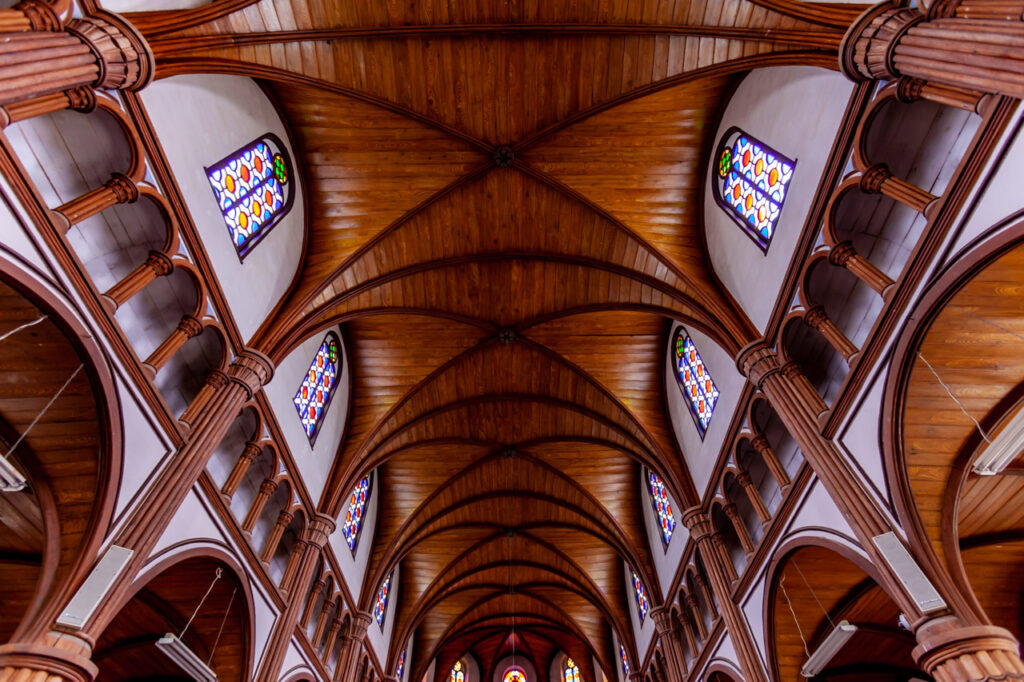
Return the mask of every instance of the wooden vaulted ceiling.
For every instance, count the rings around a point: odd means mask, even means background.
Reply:
[[[337,514],[357,477],[377,468],[381,514],[359,606],[367,609],[381,580],[397,565],[401,574],[389,672],[401,643],[414,638],[413,680],[437,657],[439,674],[468,651],[487,669],[514,645],[544,671],[560,649],[582,661],[589,681],[591,653],[609,677],[614,674],[613,629],[636,661],[622,560],[634,566],[657,604],[655,572],[642,522],[640,462],[662,473],[680,507],[696,499],[665,411],[663,361],[670,319],[687,321],[733,352],[755,337],[753,327],[712,275],[701,237],[702,186],[719,114],[739,76],[757,66],[809,63],[835,69],[838,41],[860,7],[773,0],[389,1],[224,0],[193,11],[130,15],[154,47],[158,77],[200,71],[256,76],[267,84],[289,125],[308,194],[309,230],[300,277],[255,342],[278,358],[311,333],[343,322],[353,369],[352,411],[323,509]]]

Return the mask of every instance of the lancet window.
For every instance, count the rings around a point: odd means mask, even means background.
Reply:
[[[677,378],[696,426],[702,438],[706,432],[719,396],[719,392],[694,343],[684,329],[680,328],[675,334],[674,349]]]
[[[637,574],[633,570],[632,575],[632,579],[636,602],[641,623],[643,623],[649,607],[649,602],[645,590],[641,581]]]
[[[673,535],[676,522],[674,518],[672,507],[666,488],[662,479],[652,471],[648,471],[648,490],[659,527],[664,547],[668,547]]]
[[[397,665],[396,672],[396,678],[399,682],[403,679],[404,667],[406,652],[404,649],[400,655]]]
[[[453,666],[450,671],[449,682],[465,682],[465,667],[462,661],[458,660]]]
[[[381,585],[378,591],[373,610],[373,617],[383,630],[386,613],[387,604],[389,596],[391,583],[393,575],[392,572],[384,581]]]
[[[306,373],[293,399],[301,423],[311,445],[315,442],[316,437],[322,425],[331,399],[337,386],[340,370],[340,343],[336,334],[330,332],[325,336]]]
[[[774,234],[796,163],[755,138],[736,128],[731,128],[723,137],[718,149],[717,181],[713,183],[715,199],[720,206],[762,250],[767,250]]]
[[[580,682],[580,677],[579,668],[571,657],[567,657],[564,662],[563,675],[563,682]]]
[[[527,682],[527,677],[522,669],[515,667],[511,667],[503,674],[502,682]]]
[[[367,476],[360,480],[351,493],[349,505],[343,527],[343,533],[347,544],[352,552],[356,551],[368,500],[371,490],[372,476]]]
[[[624,679],[628,679],[630,672],[630,668],[627,655],[623,646],[620,643],[619,648],[619,653],[623,671],[624,675]]]
[[[275,135],[267,133],[205,169],[210,184],[228,230],[231,240],[240,259],[245,257],[272,229],[288,212],[293,204],[294,194],[291,165],[285,147]]]

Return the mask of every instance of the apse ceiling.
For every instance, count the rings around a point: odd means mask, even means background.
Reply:
[[[770,0],[458,1],[250,2],[223,0],[172,22],[162,12],[130,17],[149,37],[161,76],[200,71],[252,75],[264,82],[290,128],[307,193],[310,224],[301,275],[255,344],[279,358],[312,333],[343,322],[354,376],[350,418],[324,510],[336,514],[357,478],[377,467],[382,510],[359,606],[367,611],[380,580],[401,566],[392,654],[413,637],[412,679],[418,679],[436,655],[440,670],[471,651],[485,670],[514,648],[544,670],[558,649],[581,660],[588,680],[591,653],[610,678],[614,673],[613,631],[621,636],[632,660],[639,660],[630,624],[623,559],[636,568],[656,604],[661,601],[643,523],[639,462],[662,473],[679,507],[697,498],[666,417],[663,370],[670,320],[686,321],[734,352],[754,337],[753,327],[712,275],[701,234],[702,186],[720,114],[739,78],[755,66],[811,63],[834,69],[842,29],[860,9]]]

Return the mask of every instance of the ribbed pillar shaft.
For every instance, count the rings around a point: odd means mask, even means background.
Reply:
[[[73,635],[65,633],[50,632],[46,634],[41,643],[34,644],[18,643],[14,642],[0,645],[0,682],[90,682],[96,678],[98,669],[90,659],[91,647],[89,643]]]
[[[59,111],[69,109],[85,113],[93,111],[96,105],[96,99],[92,87],[82,86],[68,90],[21,101],[0,108],[0,123],[4,126],[37,116],[45,115]]]
[[[118,308],[144,289],[149,284],[159,277],[169,275],[173,270],[173,263],[170,257],[160,251],[150,251],[147,260],[102,295],[111,313],[115,312]]]
[[[925,213],[938,197],[900,178],[893,176],[887,165],[880,162],[870,167],[862,173],[859,184],[862,191],[871,194],[881,194],[898,202],[920,213]]]
[[[252,464],[261,452],[259,445],[252,441],[246,443],[241,454],[233,467],[221,489],[221,493],[230,500],[237,490]]]
[[[1020,17],[1020,3],[1003,0],[975,0],[968,2],[935,0],[927,16],[918,9],[894,7],[891,3],[883,3],[865,11],[846,33],[841,49],[841,69],[853,80],[892,80],[905,76],[983,93],[992,93],[1024,98],[1024,73],[1019,65],[1024,51],[1024,22]]]
[[[358,682],[360,656],[367,629],[372,621],[372,617],[369,613],[357,612],[350,621],[347,631],[341,635],[341,643],[338,660],[333,679],[337,682]]]
[[[327,600],[324,604],[321,612],[318,617],[312,640],[314,647],[319,646],[323,639],[328,628],[328,623],[332,613],[337,605],[337,600],[333,601]],[[330,650],[325,650],[325,658],[329,656]]]
[[[731,503],[724,506],[723,510],[731,522],[745,553],[750,556],[755,550],[755,546],[743,520],[735,504]]]
[[[704,618],[697,596],[692,592],[688,592],[686,596],[686,604],[690,610],[693,621],[697,631],[697,636],[699,640],[703,642],[707,639],[708,635],[707,627]]]
[[[775,480],[781,490],[784,491],[790,486],[791,482],[788,475],[774,451],[771,447],[766,436],[762,434],[757,434],[750,441],[751,445],[760,455],[765,465]]]
[[[205,411],[208,404],[229,382],[229,377],[225,372],[215,369],[209,371],[203,387],[178,419],[179,424],[185,432],[189,432],[193,425]]]
[[[857,253],[850,241],[843,241],[831,247],[828,256],[829,263],[844,268],[883,297],[887,297],[895,282],[869,261]]]
[[[152,379],[178,351],[191,339],[202,333],[202,323],[196,318],[191,315],[184,315],[174,330],[167,337],[150,355],[143,363],[143,368]]]
[[[673,622],[671,612],[663,607],[651,609],[650,613],[655,623],[658,635],[665,657],[665,665],[663,671],[668,682],[684,682],[686,674],[685,658],[682,648],[679,631]]]
[[[305,599],[305,593],[319,560],[321,551],[335,527],[334,519],[318,513],[308,527],[297,550],[302,553],[295,571],[294,584],[295,588],[289,591],[284,610],[275,622],[260,669],[255,678],[256,682],[271,682],[279,679],[283,662],[290,641],[294,634]]]
[[[317,600],[326,586],[326,581],[320,578],[314,585],[307,597],[307,601],[300,621],[300,627],[307,629],[312,616],[312,611],[315,606]],[[312,644],[316,645],[315,640]]]
[[[153,67],[151,52],[144,39],[135,29],[115,15],[107,13],[100,17],[77,18],[69,21],[63,30],[24,30],[23,26],[15,27],[9,23],[18,17],[7,12],[0,19],[0,105],[33,99],[83,86],[100,88],[138,90],[152,79]]]
[[[59,222],[65,231],[71,227],[101,212],[118,204],[133,203],[138,200],[140,193],[139,188],[133,179],[121,173],[113,173],[110,179],[101,186],[58,207],[55,212],[64,217]]]
[[[771,519],[770,513],[762,500],[758,491],[749,473],[745,471],[741,471],[736,478],[737,482],[743,489],[754,510],[762,524],[767,524]]]
[[[266,478],[261,484],[260,488],[251,504],[246,516],[241,527],[244,532],[251,533],[265,506],[270,497],[276,490],[279,484],[274,478]]]
[[[807,324],[821,334],[826,340],[847,363],[860,351],[845,335],[828,315],[822,305],[817,305],[804,312],[804,319]]]
[[[262,563],[269,563],[273,557],[282,538],[284,532],[294,517],[293,512],[286,510],[282,510],[279,515],[265,541],[260,556]]]
[[[708,572],[712,590],[716,596],[720,612],[736,653],[745,682],[768,682],[767,676],[761,664],[752,635],[739,608],[733,600],[731,584],[723,559],[714,542],[715,531],[708,515],[700,507],[693,507],[683,512],[683,521],[696,544]]]

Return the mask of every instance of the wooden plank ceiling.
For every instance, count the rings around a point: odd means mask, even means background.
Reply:
[[[641,574],[654,603],[660,602],[643,525],[639,462],[662,472],[680,507],[696,498],[664,412],[663,371],[669,319],[686,320],[733,352],[755,336],[752,326],[710,273],[700,231],[703,181],[718,115],[739,75],[757,66],[800,63],[834,67],[842,28],[860,8],[744,0],[574,0],[380,1],[228,0],[193,11],[131,15],[153,45],[160,77],[195,71],[251,75],[264,79],[290,127],[308,196],[309,232],[300,276],[283,305],[254,342],[278,358],[311,333],[343,322],[353,367],[352,414],[322,509],[337,514],[357,478],[376,468],[384,502],[359,607],[368,610],[379,582],[397,565],[402,571],[388,673],[408,637],[416,643],[409,679],[418,680],[435,655],[441,676],[456,658],[471,651],[486,668],[515,646],[544,671],[557,649],[575,656],[590,682],[592,653],[610,678],[614,674],[613,629],[638,661],[629,621],[624,558]]]

